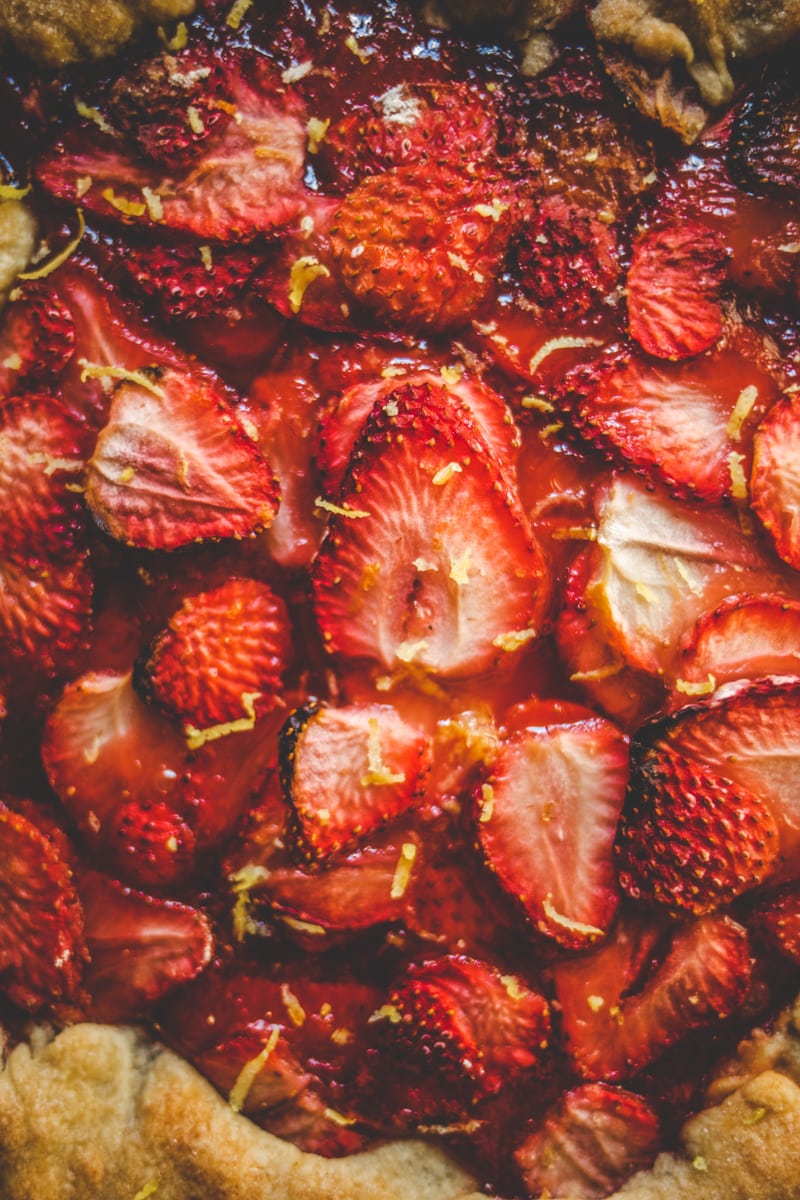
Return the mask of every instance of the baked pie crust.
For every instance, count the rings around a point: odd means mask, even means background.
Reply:
[[[479,1200],[478,1181],[438,1147],[416,1140],[396,1140],[345,1158],[328,1159],[303,1152],[239,1115],[190,1064],[136,1028],[79,1023],[56,1033],[43,1026],[6,1055],[0,1071],[0,1200],[212,1200]],[[710,1083],[705,1109],[686,1122],[680,1134],[681,1152],[661,1154],[652,1169],[635,1175],[611,1200],[784,1200],[800,1195],[800,1000],[768,1030],[756,1029]],[[727,60],[769,50],[800,28],[800,2],[789,0],[778,6],[762,0],[755,15],[751,5],[650,0],[598,0],[590,19],[598,39],[632,48],[635,55],[658,63],[683,59],[708,106],[729,100],[733,89]],[[146,20],[165,21],[190,13],[192,0],[155,0],[139,8],[125,0],[86,7],[71,0],[0,0],[0,25],[16,47],[47,66],[113,53]],[[30,258],[34,240],[34,222],[22,203],[4,204],[0,229],[0,297]],[[510,5],[509,17],[528,33],[551,26],[574,5]]]

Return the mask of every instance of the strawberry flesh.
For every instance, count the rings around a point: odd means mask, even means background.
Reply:
[[[314,571],[315,611],[328,649],[345,657],[372,659],[389,671],[407,667],[442,676],[476,675],[486,670],[532,638],[547,609],[549,587],[543,557],[533,539],[517,497],[487,459],[486,449],[451,406],[426,386],[399,390],[371,415],[354,456],[347,479],[318,556]],[[482,529],[475,529],[474,512],[482,512]]]
[[[594,309],[613,293],[620,273],[618,239],[613,227],[599,221],[590,211],[571,204],[565,196],[554,195],[543,198],[520,233],[516,250],[521,286],[528,296],[551,315],[565,320],[580,317]]]
[[[654,1109],[642,1096],[618,1087],[598,1083],[579,1086],[566,1093],[555,1107],[548,1112],[541,1125],[528,1135],[514,1156],[529,1195],[569,1196],[586,1200],[600,1200],[614,1192],[633,1174],[650,1166],[661,1147],[660,1122]]]
[[[120,384],[114,391],[108,422],[101,432],[87,470],[86,501],[101,527],[126,545],[149,549],[172,550],[199,540],[249,536],[269,525],[277,512],[279,497],[277,483],[268,464],[241,425],[237,415],[215,383],[166,368]]]
[[[800,567],[800,519],[798,515],[798,503],[800,496],[796,472],[797,455],[800,450],[800,403],[794,395],[787,395],[779,400],[770,410],[755,432],[754,440],[753,468],[750,484],[751,506],[770,536],[780,557],[794,568]]]
[[[79,998],[84,956],[83,913],[70,868],[62,859],[56,844],[25,817],[0,804],[0,844],[2,851],[3,870],[0,885],[0,989],[14,1005],[33,1012],[55,1002],[70,1002]]]
[[[614,839],[628,779],[628,741],[611,723],[583,709],[579,719],[562,722],[555,706],[546,707],[538,719],[507,739],[486,782],[476,792],[475,831],[483,856],[503,887],[519,903],[532,925],[543,935],[570,949],[579,949],[602,937],[613,919],[618,901],[613,860]]]
[[[649,354],[658,358],[678,360],[705,352],[719,340],[723,328],[721,294],[725,271],[725,246],[719,234],[698,222],[682,221],[654,226],[635,243],[626,285],[630,336]]]
[[[95,869],[81,872],[78,888],[84,911],[86,941],[90,958],[85,974],[85,985],[91,996],[91,1014],[94,1019],[109,1022],[132,1020],[143,1014],[174,989],[196,977],[211,960],[213,938],[210,923],[201,911],[171,900],[162,900],[124,887]]]
[[[298,823],[301,845],[313,860],[324,860],[344,847],[367,836],[371,831],[407,810],[420,792],[430,753],[426,734],[404,721],[392,707],[377,705],[353,705],[335,709],[312,703],[292,714],[283,729],[280,742],[282,784]]]

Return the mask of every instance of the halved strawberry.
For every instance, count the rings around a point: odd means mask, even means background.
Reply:
[[[783,888],[776,893],[772,893],[761,898],[751,910],[748,917],[748,923],[758,931],[772,945],[795,964],[800,965],[800,887],[796,882]]]
[[[466,427],[454,406],[426,386],[399,390],[370,415],[316,562],[314,576],[316,615],[328,649],[345,657],[374,659],[389,671],[408,667],[444,676],[478,675],[530,640],[546,614],[549,587],[542,556],[533,539],[515,493],[490,460],[485,445]],[[475,512],[481,513],[481,530],[475,526]]]
[[[83,431],[57,400],[43,394],[0,400],[0,503],[3,513],[3,523],[0,532],[0,555],[63,559],[73,556],[80,532],[85,527],[85,515],[79,490],[83,474],[84,456],[82,449]]]
[[[627,918],[619,923],[609,942],[596,951],[554,965],[553,972],[567,1049],[580,1076],[592,1080],[629,1078],[694,1029],[710,1027],[737,1011],[747,992],[752,969],[748,932],[727,916],[710,914],[670,933],[665,947],[658,953],[659,935],[665,931],[649,914],[647,921]]]
[[[671,701],[673,707],[679,707],[699,696],[709,694],[725,683],[740,679],[755,679],[768,675],[800,675],[800,601],[774,595],[733,596],[722,602],[715,610],[700,617],[691,631],[673,669]]]
[[[290,649],[288,619],[284,602],[265,584],[239,577],[230,579],[213,590],[189,596],[152,643],[137,666],[136,681],[140,690],[168,715],[201,730],[251,718],[254,708],[264,712],[276,704]]]
[[[424,371],[404,376],[392,376],[355,384],[336,397],[323,413],[320,432],[320,450],[317,461],[324,478],[327,493],[334,499],[343,481],[350,458],[371,412],[376,405],[384,403],[397,388],[428,386],[433,392],[446,393],[446,403],[454,403],[460,410],[465,420],[474,424],[484,440],[495,463],[502,469],[513,475],[519,443],[519,434],[508,406],[500,396],[481,381],[464,376],[453,383],[445,383],[441,375]]]
[[[343,847],[360,840],[375,828],[405,811],[419,794],[431,752],[426,733],[403,720],[391,706],[360,704],[334,708],[312,703],[292,713],[281,734],[281,776],[285,795],[295,811],[302,846],[314,860],[325,859]]]
[[[800,451],[800,396],[787,394],[772,407],[757,429],[753,441],[753,466],[750,484],[751,505],[774,542],[777,553],[791,566],[800,568],[800,518],[798,514],[800,495],[796,470],[797,456]]]
[[[507,182],[482,172],[471,175],[433,164],[395,168],[365,179],[342,201],[329,234],[338,274],[351,293],[377,317],[399,327],[439,331],[463,326],[492,291],[508,244],[512,222],[512,196]]]
[[[197,851],[195,834],[184,817],[170,802],[133,799],[119,805],[113,813],[104,831],[104,851],[108,856],[110,869],[126,880],[133,880],[138,886],[159,891],[168,890],[182,883],[193,873]],[[174,802],[182,807],[179,799]]]
[[[719,502],[724,496],[742,500],[742,485],[749,468],[751,436],[759,419],[780,393],[773,379],[753,361],[733,349],[723,348],[695,363],[651,363],[638,353],[613,350],[588,368],[578,368],[567,377],[566,393],[575,425],[580,433],[604,452],[649,479],[665,483],[675,495]]]
[[[800,808],[794,783],[800,751],[800,681],[792,677],[776,677],[728,684],[709,699],[641,729],[634,747],[634,756],[657,756],[657,761],[666,753],[682,756],[756,797],[772,814],[777,823],[779,836],[779,857],[772,872],[780,879],[795,878],[800,862]]]
[[[267,230],[289,224],[301,212],[306,198],[302,180],[306,144],[305,111],[297,97],[281,86],[270,63],[259,55],[237,53],[220,59],[234,117],[203,137],[198,155],[178,168],[165,167],[129,151],[123,139],[85,127],[71,129],[40,160],[35,171],[40,182],[55,198],[81,205],[102,218],[119,223],[168,228],[224,242],[250,240]],[[163,144],[156,146],[145,126],[146,143],[163,155]],[[203,116],[193,119],[186,106],[186,121],[197,128]],[[191,138],[180,139],[181,150]]]
[[[196,42],[191,46],[173,53],[163,53],[133,66],[114,82],[108,93],[106,108],[112,124],[131,139],[142,153],[170,170],[179,170],[190,165],[202,151],[205,141],[213,132],[231,121],[233,109],[221,61],[210,49]]]
[[[657,490],[618,475],[596,497],[597,520],[591,570],[583,595],[584,605],[624,662],[658,676],[670,670],[679,641],[701,614],[715,608],[726,596],[747,592],[789,593],[792,586],[775,568],[752,539],[745,536],[733,514],[673,502]]]
[[[213,937],[210,923],[202,911],[174,901],[158,899],[125,887],[94,869],[81,872],[77,887],[84,911],[86,941],[90,958],[85,973],[85,985],[91,996],[91,1014],[94,1019],[115,1022],[136,1019],[175,988],[195,978],[211,960]]]
[[[530,1195],[569,1196],[586,1200],[600,1200],[614,1192],[634,1173],[651,1165],[662,1144],[660,1124],[656,1111],[644,1097],[618,1087],[598,1083],[579,1086],[566,1093],[555,1107],[548,1112],[541,1125],[528,1135],[513,1156]]]
[[[375,1015],[395,1053],[410,1057],[445,1086],[445,1097],[430,1097],[433,1103],[444,1101],[443,1109],[417,1113],[418,1118],[446,1116],[454,1092],[468,1106],[541,1069],[546,1057],[550,1032],[550,1009],[546,1000],[513,975],[504,975],[483,961],[457,954],[412,965],[391,991],[388,1002]]]
[[[53,1002],[72,1001],[78,997],[84,960],[83,915],[70,868],[61,858],[56,844],[25,817],[0,804],[0,845],[3,867],[0,881],[0,990],[18,1007],[34,1012]]]
[[[206,538],[247,537],[269,525],[277,510],[279,499],[277,483],[268,465],[213,379],[203,380],[166,367],[125,380],[115,390],[107,424],[101,432],[87,470],[86,501],[100,525],[115,538],[129,545],[150,549],[174,549]]]
[[[634,761],[630,793],[620,825],[617,843],[620,886],[635,899],[653,900],[678,915],[685,911],[695,916],[725,905],[763,882],[774,868],[779,851],[778,824],[768,804],[741,785],[735,785],[713,768],[665,750],[644,755]]]
[[[392,167],[425,162],[467,167],[494,159],[497,153],[498,123],[492,96],[465,82],[447,80],[430,83],[398,83],[363,105],[359,105],[329,126],[317,152],[316,161],[324,172],[351,185],[366,176],[381,174]]]
[[[135,245],[120,239],[116,247],[114,262],[128,276],[162,316],[169,320],[222,319],[225,312],[239,305],[251,277],[263,262],[263,253],[245,246],[203,245],[150,243]]]
[[[514,897],[538,931],[569,949],[579,949],[605,935],[619,903],[613,861],[613,845],[628,778],[628,741],[613,724],[581,708],[563,718],[557,705],[543,705],[540,714],[505,740],[487,781],[476,791],[475,832],[484,858],[506,891]]]
[[[800,106],[792,57],[790,53],[781,58],[777,58],[766,71],[762,80],[737,111],[732,128],[727,160],[732,177],[748,190],[774,192],[789,199],[795,199],[800,192],[800,163],[797,152],[798,130],[800,126]]]
[[[74,353],[75,332],[69,312],[45,284],[27,284],[17,300],[7,306],[0,332],[0,392],[5,396],[13,395],[21,387],[39,387],[43,382],[57,378]]]
[[[619,239],[614,227],[597,219],[590,210],[571,203],[566,195],[545,196],[533,209],[532,215],[520,231],[516,251],[523,291],[538,305],[557,318],[567,319],[581,316],[598,306],[614,292],[620,273],[620,256]]]
[[[719,340],[723,327],[721,291],[725,275],[726,250],[722,236],[700,222],[684,220],[661,223],[650,228],[635,243],[627,280],[628,321],[631,335],[646,352],[658,358],[677,360],[693,356],[707,350]]]

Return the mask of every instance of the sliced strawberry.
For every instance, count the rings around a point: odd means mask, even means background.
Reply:
[[[557,318],[567,319],[581,316],[595,308],[611,295],[617,284],[620,272],[618,236],[612,226],[597,219],[590,210],[572,204],[565,195],[547,196],[535,206],[532,215],[522,229],[516,251],[523,291],[537,304]]]
[[[399,387],[417,387],[426,385],[435,392],[447,394],[446,404],[452,402],[459,406],[465,419],[475,424],[496,464],[513,475],[519,443],[519,435],[509,408],[499,395],[480,381],[461,376],[456,383],[444,383],[442,377],[426,371],[401,378],[394,376],[355,384],[334,399],[322,416],[318,464],[323,474],[328,495],[335,497],[341,485],[354,448],[374,407],[385,402]]]
[[[800,602],[773,595],[731,596],[714,610],[698,618],[674,667],[671,698],[673,707],[679,707],[693,698],[711,693],[722,684],[739,679],[755,679],[768,675],[800,675]]]
[[[489,461],[486,448],[465,425],[451,404],[445,407],[427,386],[396,391],[382,408],[374,409],[361,440],[316,563],[314,577],[316,614],[328,649],[347,657],[375,659],[387,670],[409,667],[444,676],[479,674],[532,638],[545,613],[548,601],[544,563],[513,492]],[[474,513],[481,512],[482,530],[475,528]]]
[[[404,721],[392,707],[380,705],[353,705],[340,708],[323,707],[313,702],[290,715],[281,736],[281,774],[284,792],[296,815],[303,847],[314,860],[324,859],[405,811],[419,794],[431,751],[425,733]]]
[[[258,447],[268,460],[279,481],[281,502],[276,518],[263,538],[273,560],[290,569],[307,567],[318,548],[324,529],[321,513],[315,507],[321,488],[313,458],[316,449],[320,402],[318,392],[309,380],[303,363],[293,360],[284,368],[260,374],[252,383],[248,400],[246,421],[253,426]]]
[[[795,883],[759,900],[748,916],[748,923],[770,942],[773,946],[794,963],[800,965],[800,887]]]
[[[780,391],[766,372],[734,349],[721,349],[697,362],[655,365],[636,353],[613,351],[588,368],[580,368],[568,376],[566,390],[574,420],[580,433],[603,451],[652,481],[665,483],[675,495],[717,501],[729,496],[742,501],[742,484],[749,468],[750,442],[757,422]]]
[[[667,751],[649,754],[636,761],[617,843],[620,886],[634,898],[655,901],[679,916],[683,911],[696,916],[725,905],[763,882],[773,870],[779,851],[778,825],[769,805],[740,785],[735,785],[707,766]]]
[[[746,592],[787,592],[791,587],[759,549],[754,540],[745,536],[733,515],[669,501],[663,494],[620,475],[598,493],[595,543],[591,549],[593,564],[582,598],[587,612],[603,631],[618,655],[628,664],[657,675],[669,672],[681,637],[701,615],[717,606],[726,596]]]
[[[650,1166],[661,1148],[662,1140],[659,1119],[653,1107],[641,1096],[618,1087],[599,1083],[582,1085],[568,1092],[515,1152],[514,1158],[530,1195],[569,1196],[586,1200],[600,1200],[614,1192],[633,1174]]]
[[[620,924],[609,942],[600,949],[556,965],[553,972],[567,1048],[579,1073],[585,1078],[614,1080],[634,1075],[673,1044],[695,1029],[711,1027],[736,1011],[746,995],[752,968],[747,931],[727,916],[711,914],[680,928],[670,937],[664,956],[654,955],[660,930],[650,916],[646,925],[628,920]]]
[[[247,723],[246,730],[224,729],[224,736],[192,742],[193,750],[177,727],[156,714],[135,695],[130,672],[90,672],[69,685],[46,724],[42,742],[42,757],[52,786],[88,844],[113,857],[117,871],[143,890],[170,885],[192,872],[202,856],[228,836],[276,754],[276,730],[283,713]]]
[[[503,259],[511,231],[512,199],[506,182],[480,172],[474,176],[431,164],[392,169],[362,181],[341,203],[329,234],[339,276],[351,293],[380,319],[403,328],[439,331],[463,326],[491,293]]]
[[[787,395],[774,405],[759,426],[754,437],[753,469],[750,483],[751,505],[772,539],[779,555],[794,568],[800,567],[800,519],[797,514],[800,495],[796,471],[797,455],[800,451],[800,399],[795,395]]]
[[[87,560],[83,557],[68,562],[52,562],[36,559],[10,557],[0,560],[0,671],[11,669],[12,676],[22,668],[31,675],[54,678],[68,676],[79,666],[87,650],[91,623],[92,579]]]
[[[9,397],[22,387],[37,387],[46,381],[57,378],[74,353],[75,331],[69,312],[46,285],[29,284],[15,302],[7,305],[0,335],[0,393]]]
[[[587,586],[592,574],[594,555],[591,549],[586,548],[577,555],[568,571],[563,606],[558,616],[554,631],[560,656],[569,673],[569,680],[610,718],[626,728],[637,727],[643,719],[657,711],[663,702],[663,690],[660,681],[627,664],[622,656],[611,644],[601,620],[587,606],[585,596]]]
[[[76,421],[68,415],[58,401],[45,395],[29,395],[0,402],[0,502],[3,512],[3,525],[0,531],[0,554],[60,559],[71,557],[85,521],[81,496],[74,490],[81,487],[84,459],[81,446],[82,432]]]
[[[476,792],[475,830],[484,858],[506,891],[515,898],[538,931],[570,949],[580,948],[603,936],[612,921],[618,903],[613,860],[613,845],[628,778],[628,740],[611,724],[586,710],[578,710],[580,718],[563,720],[557,706],[545,706],[538,718],[506,740],[487,780]]]
[[[165,53],[137,64],[115,81],[108,94],[107,109],[112,124],[132,139],[141,152],[172,171],[190,166],[204,148],[204,143],[215,130],[223,127],[231,120],[233,107],[221,62],[209,49],[196,44],[171,54]]]
[[[680,755],[728,781],[738,789],[751,793],[771,811],[778,825],[780,858],[776,864],[778,877],[795,878],[800,862],[800,815],[794,782],[800,748],[800,681],[792,677],[730,683],[707,700],[643,729],[635,747],[636,755],[656,756],[657,761],[666,753]]]
[[[305,191],[302,181],[306,143],[305,112],[297,97],[280,86],[267,60],[255,54],[223,60],[224,87],[231,97],[234,119],[223,123],[202,140],[198,157],[176,169],[162,166],[129,151],[123,139],[87,128],[70,129],[40,161],[36,171],[39,181],[55,198],[80,205],[99,216],[117,223],[164,227],[220,241],[247,241],[272,228],[290,224],[304,207]],[[143,132],[148,147],[163,155],[163,140],[146,125]],[[179,139],[178,148],[183,152],[191,138],[187,135]]]
[[[69,866],[63,861],[55,844],[26,818],[0,805],[0,839],[3,867],[0,883],[0,931],[0,988],[15,1005],[33,1012],[57,1001],[72,1001],[78,996],[85,954],[82,911]]]
[[[550,1031],[550,1011],[546,1000],[515,976],[504,976],[485,962],[455,954],[411,966],[392,991],[388,1003],[374,1015],[397,1052],[411,1057],[471,1104],[481,1098],[496,1093],[513,1082],[540,1070],[546,1055]],[[446,1110],[417,1113],[420,1117],[446,1116]]]
[[[374,927],[402,921],[408,908],[408,890],[418,868],[419,840],[412,832],[392,830],[374,835],[369,845],[356,849],[323,870],[314,872],[294,866],[272,866],[265,881],[250,893],[258,899],[268,901],[273,918],[278,919],[287,934],[307,949],[314,951],[324,950],[335,940]]]
[[[169,244],[149,243],[136,246],[120,238],[115,261],[162,316],[169,320],[219,319],[225,312],[239,305],[250,278],[263,262],[263,254],[246,246],[199,246],[182,243]]]
[[[644,350],[655,357],[676,360],[693,356],[707,350],[717,342],[722,332],[721,288],[724,281],[726,252],[722,236],[702,223],[684,220],[653,226],[635,243],[626,286],[630,334]]]
[[[433,83],[399,83],[365,104],[356,107],[329,127],[317,152],[317,161],[323,171],[331,175],[334,181],[343,180],[350,185],[366,176],[383,174],[389,168],[425,162],[459,167],[494,160],[497,154],[498,124],[492,97],[473,86],[457,81],[438,81]]]
[[[797,150],[800,121],[800,106],[793,61],[790,54],[771,64],[760,83],[738,110],[733,123],[727,159],[732,178],[749,190],[773,192],[789,199],[796,199],[800,191],[800,161]]]
[[[251,579],[233,578],[215,589],[188,597],[156,638],[137,668],[137,686],[168,715],[201,730],[250,718],[255,707],[265,711],[276,704],[290,649],[288,619],[284,603],[268,586]]]
[[[86,500],[98,523],[114,537],[128,545],[151,549],[172,549],[208,538],[249,536],[269,525],[278,509],[277,480],[216,384],[167,368],[121,383],[115,390],[107,425],[101,432],[87,472]]]
[[[196,977],[211,960],[213,937],[208,919],[201,911],[173,901],[163,900],[126,888],[95,870],[82,872],[78,885],[85,918],[85,935],[90,958],[85,974],[85,984],[91,996],[91,1014],[94,1019],[113,1022],[135,1019],[178,986]]]

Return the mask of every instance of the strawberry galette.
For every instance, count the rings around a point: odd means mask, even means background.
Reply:
[[[288,1200],[451,1200],[482,1190],[505,1197],[776,1199],[800,1194],[800,1052],[791,1004],[800,980],[800,96],[790,56],[742,73],[734,99],[688,149],[629,105],[610,58],[576,22],[548,69],[531,79],[519,72],[515,48],[438,30],[402,5],[207,3],[193,20],[163,28],[118,59],[45,77],[19,66],[3,79],[0,206],[38,246],[13,283],[0,328],[0,1011],[7,1052],[0,1078],[0,1194],[3,1200],[281,1198]]]

